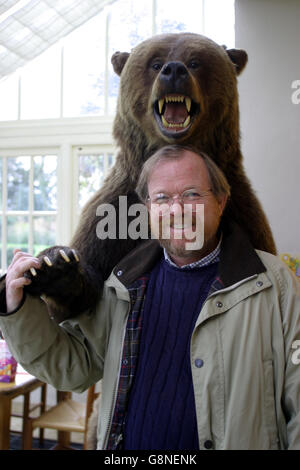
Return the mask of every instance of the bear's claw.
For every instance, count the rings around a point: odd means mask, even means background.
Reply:
[[[43,260],[49,267],[53,266],[53,265],[49,258],[47,257],[49,256],[44,256]]]
[[[101,280],[101,276],[95,274],[93,269],[89,266],[80,261],[78,252],[68,247],[62,246],[54,246],[43,251],[36,257],[40,260],[41,266],[39,269],[32,268],[24,273],[24,277],[31,279],[31,284],[24,287],[25,292],[31,295],[48,299],[47,304],[51,311],[51,316],[59,322],[76,315],[94,306],[99,293],[99,283]]]
[[[37,257],[40,261],[41,265],[39,269],[32,268],[24,273],[24,277],[31,279],[31,284],[25,287],[27,292],[34,296],[45,294],[49,296],[59,296],[66,292],[70,295],[74,296],[75,291],[76,295],[80,290],[82,282],[83,269],[79,262],[79,258],[75,250],[73,250],[67,247],[62,247],[52,247],[40,253]]]

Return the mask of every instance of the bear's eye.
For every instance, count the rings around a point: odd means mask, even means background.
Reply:
[[[152,65],[153,70],[157,71],[161,70],[162,66],[162,63],[158,62],[154,62]]]
[[[191,69],[196,69],[200,66],[199,62],[195,60],[191,60],[188,64],[188,67]]]

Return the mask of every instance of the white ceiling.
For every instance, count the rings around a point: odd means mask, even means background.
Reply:
[[[116,0],[10,0],[0,1],[0,79],[13,72],[43,52],[49,47],[97,14],[108,4]]]

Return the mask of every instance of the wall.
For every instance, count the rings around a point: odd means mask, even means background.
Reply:
[[[300,0],[236,0],[236,47],[245,49],[249,56],[249,62],[239,80],[242,149],[246,171],[266,212],[276,241],[278,252],[300,253],[300,154],[300,104],[292,104],[292,94],[296,92],[292,87],[292,82],[300,79]]]

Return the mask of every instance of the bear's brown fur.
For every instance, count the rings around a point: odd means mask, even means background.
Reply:
[[[76,264],[70,253],[73,263],[58,265],[52,249],[45,251],[54,262],[50,268],[44,264],[28,290],[34,294],[42,292],[53,297],[57,304],[69,308],[68,317],[82,310],[84,306],[90,306],[94,304],[100,292],[99,288],[120,259],[140,242],[139,240],[99,240],[96,234],[96,226],[99,221],[95,211],[101,203],[113,203],[117,208],[119,195],[128,195],[128,206],[138,200],[134,189],[144,161],[156,150],[165,145],[174,143],[188,145],[206,152],[224,172],[231,187],[231,198],[226,211],[226,217],[233,217],[247,232],[255,248],[275,253],[276,249],[268,222],[244,172],[240,147],[237,77],[247,63],[246,51],[226,48],[201,35],[189,33],[179,33],[154,36],[140,44],[130,53],[115,53],[111,59],[115,72],[121,76],[118,103],[113,132],[119,149],[115,165],[101,188],[88,203],[83,211],[78,229],[70,245],[79,253],[80,263]],[[184,97],[183,102],[171,102],[174,97]],[[73,275],[68,277],[68,270],[72,265]],[[63,288],[56,285],[63,277]],[[167,127],[163,122],[173,123],[173,127]],[[52,274],[50,293],[49,281],[50,270]],[[59,313],[54,308],[54,313],[60,321]],[[181,126],[187,118],[186,128]],[[74,270],[78,273],[74,278]]]

